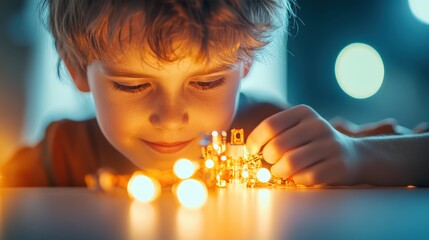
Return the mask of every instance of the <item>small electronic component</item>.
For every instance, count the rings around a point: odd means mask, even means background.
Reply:
[[[205,181],[208,187],[216,186],[219,187],[225,187],[229,185],[234,185],[250,187],[273,187],[280,188],[297,187],[292,178],[280,178],[272,176],[268,169],[264,168],[262,164],[263,158],[262,154],[250,154],[246,151],[244,129],[232,129],[230,135],[230,142],[227,142],[227,133],[224,131],[214,131],[210,134],[205,134],[200,142],[202,155],[203,164],[198,175]]]

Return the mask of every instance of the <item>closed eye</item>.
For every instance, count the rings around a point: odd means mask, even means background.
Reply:
[[[225,79],[223,78],[221,78],[214,81],[191,81],[189,84],[193,87],[199,90],[203,90],[204,91],[213,89],[217,88],[221,86],[225,83]]]
[[[152,87],[150,83],[145,83],[137,85],[125,85],[115,82],[113,82],[113,89],[116,90],[129,93],[138,93],[142,92],[148,88]]]

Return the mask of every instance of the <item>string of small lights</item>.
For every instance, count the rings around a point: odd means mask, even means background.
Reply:
[[[244,133],[243,129],[232,129],[230,142],[227,142],[227,133],[224,131],[219,132],[215,131],[209,134],[204,134],[200,142],[202,158],[198,161],[192,161],[188,159],[180,159],[175,162],[172,170],[163,171],[159,170],[150,170],[138,171],[131,175],[118,175],[108,169],[101,169],[94,175],[87,175],[85,179],[88,188],[92,190],[118,194],[128,194],[129,197],[143,202],[151,202],[157,199],[160,195],[163,189],[170,188],[176,196],[179,202],[184,206],[190,208],[198,208],[204,205],[208,194],[208,189],[234,187],[235,189],[240,188],[304,188],[304,186],[296,184],[292,178],[281,178],[272,176],[269,170],[263,167],[263,158],[262,154],[256,154],[252,155],[247,152],[244,140]]]

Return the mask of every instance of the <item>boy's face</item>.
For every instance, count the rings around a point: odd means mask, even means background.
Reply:
[[[87,78],[83,80],[93,95],[96,107],[97,119],[102,131],[111,144],[138,166],[142,168],[153,168],[164,169],[171,168],[175,160],[184,157],[196,160],[200,155],[200,149],[198,143],[201,138],[198,133],[228,129],[233,119],[236,108],[236,102],[239,90],[240,80],[247,72],[248,67],[241,62],[231,66],[213,63],[209,64],[196,63],[192,58],[186,58],[175,62],[159,64],[155,61],[142,61],[139,54],[127,53],[120,61],[110,62],[94,61],[87,66]]]

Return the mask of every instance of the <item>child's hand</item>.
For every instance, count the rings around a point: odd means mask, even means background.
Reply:
[[[324,119],[310,107],[304,105],[300,105],[276,114],[266,119],[257,126],[247,139],[247,146],[251,154],[262,151],[264,158],[268,163],[273,164],[270,171],[275,175],[281,177],[293,177],[295,182],[303,185],[310,186],[322,184],[337,185],[347,185],[354,184],[355,168],[353,163],[354,147],[353,139],[343,134],[336,130]]]
[[[377,122],[360,125],[357,125],[344,119],[338,118],[338,117],[330,121],[332,126],[337,130],[346,135],[356,137],[362,137],[378,135],[399,135],[410,134],[417,133],[412,130],[402,126],[397,123],[395,119],[385,119]],[[421,129],[425,126],[419,125],[422,127]]]

